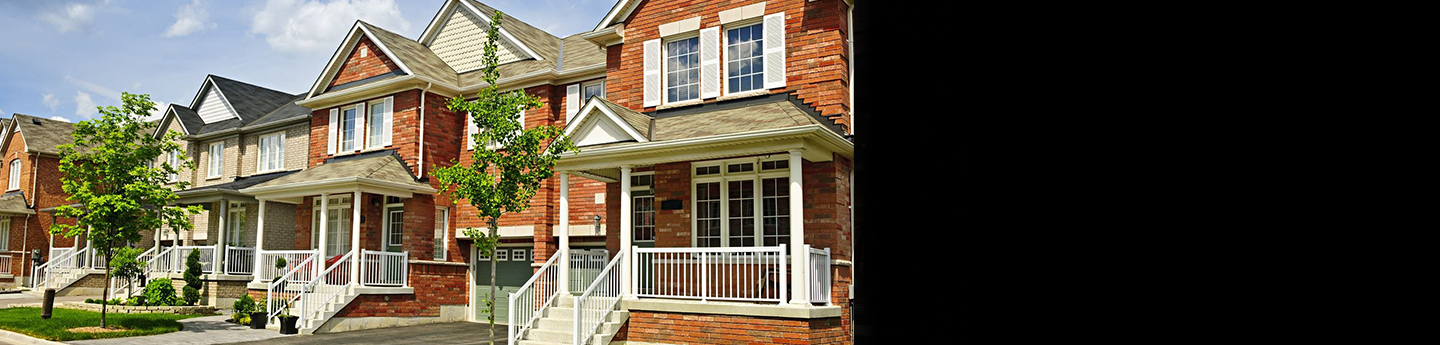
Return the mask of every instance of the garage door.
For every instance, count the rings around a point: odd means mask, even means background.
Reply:
[[[497,324],[508,324],[509,301],[508,296],[513,293],[517,293],[519,289],[532,275],[530,248],[499,248],[495,256],[498,274],[496,278],[495,318]],[[490,274],[490,259],[476,256],[474,267],[473,287],[471,296],[472,306],[474,306],[475,320],[485,323],[488,319],[482,299],[489,294]]]

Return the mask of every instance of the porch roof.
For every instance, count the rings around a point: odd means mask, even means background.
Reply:
[[[302,170],[291,170],[240,177],[236,177],[234,181],[222,184],[203,186],[175,192],[179,198],[175,201],[175,205],[184,205],[210,203],[222,200],[229,200],[247,202],[255,202],[255,198],[239,191],[240,190],[295,173]]]
[[[357,191],[408,198],[415,193],[427,193],[432,194],[437,191],[426,183],[419,182],[394,150],[385,150],[327,159],[325,164],[286,175],[239,190],[239,192],[251,195],[258,199],[272,199],[295,198],[317,195],[324,193],[336,193]]]
[[[18,191],[7,193],[0,197],[0,214],[35,214],[35,211],[29,207],[28,203],[25,199],[23,193]]]

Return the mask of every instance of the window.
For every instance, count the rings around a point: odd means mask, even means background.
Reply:
[[[226,221],[227,225],[226,236],[226,240],[227,244],[237,246],[243,246],[244,220],[245,222],[246,210],[244,204],[238,203],[231,203],[229,207]]]
[[[354,151],[356,147],[356,119],[358,107],[351,107],[353,108],[343,109],[341,118],[340,129],[341,135],[340,152],[347,152]]]
[[[179,158],[179,151],[170,151],[167,162],[171,167],[177,171],[177,173],[173,173],[169,175],[169,182],[178,182]]]
[[[366,130],[368,134],[366,142],[365,149],[385,147],[389,142],[390,133],[386,129],[386,125],[392,117],[391,98],[387,98],[381,100],[369,103],[369,113],[365,123],[367,127]]]
[[[495,254],[495,261],[509,261],[509,250],[505,249],[496,249]]]
[[[207,174],[207,178],[214,178],[221,177],[223,168],[223,159],[224,141],[210,144],[209,149],[209,162]]]
[[[21,167],[21,161],[17,158],[10,161],[9,166],[9,173],[8,190],[14,190],[19,189],[20,175],[22,170]]]
[[[10,216],[6,216],[0,219],[0,249],[7,250],[9,249],[9,236],[11,224]]]
[[[476,250],[476,261],[490,261],[491,257],[485,255],[478,250]]]
[[[665,58],[664,62],[666,86],[666,97],[667,103],[671,103],[699,99],[699,70],[700,64],[699,57],[699,37],[692,37],[687,39],[683,39],[667,42],[665,46]]]
[[[593,84],[584,85],[582,89],[582,96],[581,101],[582,103],[590,100],[591,97],[598,97],[605,98],[605,84],[603,80]]]
[[[653,174],[648,173],[644,175],[636,175],[631,177],[632,212],[633,241],[642,242],[652,242],[655,238],[655,214],[653,184]]]
[[[331,197],[328,204],[326,231],[326,242],[322,252],[325,258],[342,255],[350,251],[351,240],[350,231],[352,227],[351,219],[352,215],[351,206],[352,196],[345,196],[341,197]],[[313,203],[312,220],[312,248],[319,248],[320,210],[321,201],[317,198]]]
[[[442,261],[447,259],[448,251],[448,208],[444,207],[437,207],[435,214],[435,223],[434,236],[439,240],[433,241],[440,246],[435,246],[432,255],[433,259]]]
[[[727,75],[726,80],[726,88],[728,93],[735,93],[763,89],[764,70],[763,51],[763,25],[757,24],[726,30],[725,54]]]
[[[746,247],[763,246],[770,247],[787,244],[789,240],[789,177],[788,161],[782,160],[763,161],[757,157],[696,163],[693,170],[695,247]],[[640,224],[641,217],[637,211],[636,224]]]
[[[264,135],[259,138],[258,148],[259,150],[257,169],[257,173],[276,171],[283,169],[284,163],[284,150],[285,132],[279,132],[274,134]]]
[[[384,221],[385,227],[385,244],[387,247],[394,246],[402,246],[404,234],[403,231],[403,199],[391,196],[386,196],[386,212]]]
[[[524,249],[516,249],[511,251],[511,261],[527,261],[527,251]]]

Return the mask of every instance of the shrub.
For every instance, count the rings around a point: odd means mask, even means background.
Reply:
[[[134,306],[143,306],[144,304],[144,300],[143,296],[133,296],[128,299],[125,304],[127,305]]]
[[[186,269],[183,277],[186,285],[183,289],[183,296],[185,305],[194,305],[200,300],[200,294],[197,287],[203,284],[199,277],[201,273],[200,252],[197,248],[192,250],[187,257],[186,264]]]
[[[181,305],[172,283],[169,279],[155,279],[148,283],[143,292],[143,300],[147,306],[168,306]]]
[[[248,313],[253,311],[255,307],[255,300],[247,294],[240,298],[235,301],[232,305],[235,313]]]

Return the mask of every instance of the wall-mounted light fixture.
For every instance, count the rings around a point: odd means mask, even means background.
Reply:
[[[602,217],[599,215],[595,215],[594,218],[594,234],[600,234],[600,222]]]

